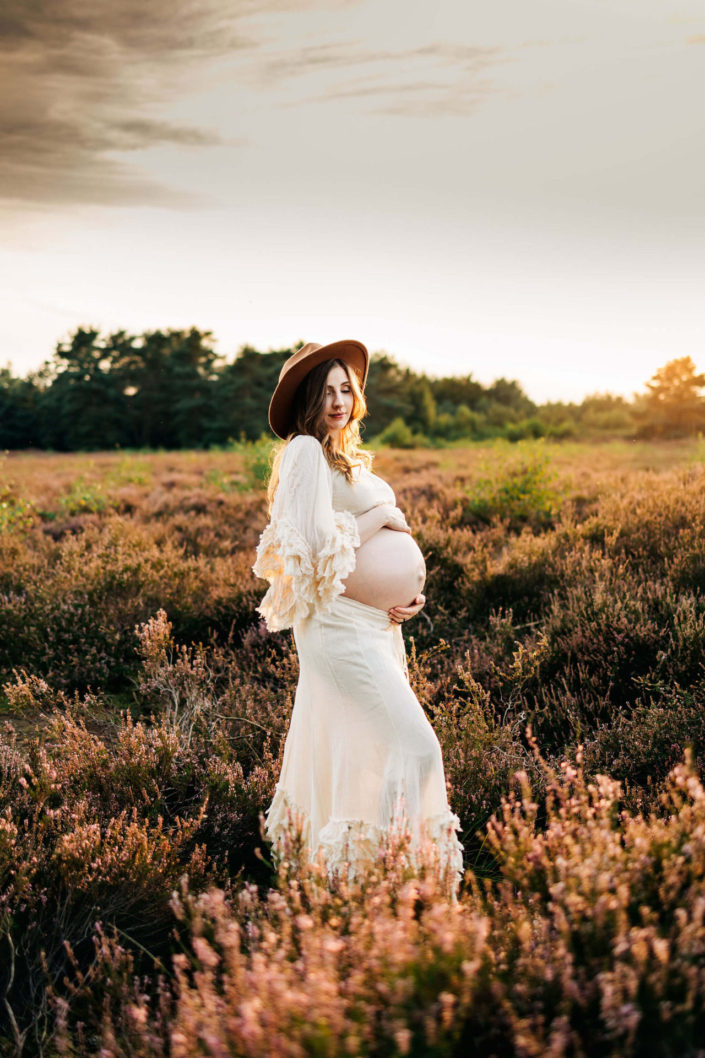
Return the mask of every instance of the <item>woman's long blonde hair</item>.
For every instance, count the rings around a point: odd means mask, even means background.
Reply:
[[[312,369],[306,376],[297,390],[294,399],[292,428],[285,442],[275,448],[267,493],[270,513],[278,485],[280,463],[287,445],[296,435],[311,435],[321,442],[325,456],[330,466],[344,474],[348,482],[352,482],[354,464],[361,464],[369,468],[372,462],[371,454],[361,448],[360,423],[368,411],[357,373],[338,358],[323,362]],[[323,414],[326,395],[326,383],[329,372],[335,366],[342,367],[347,375],[353,395],[353,406],[349,422],[340,430],[340,446],[334,450],[325,428]]]

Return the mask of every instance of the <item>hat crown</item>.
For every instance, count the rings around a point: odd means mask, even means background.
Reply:
[[[288,358],[282,366],[279,377],[280,382],[287,373],[301,361],[314,352],[322,347],[321,343],[309,342],[303,346]]]

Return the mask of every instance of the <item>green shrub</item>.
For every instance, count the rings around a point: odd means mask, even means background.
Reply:
[[[540,419],[536,417],[532,417],[515,422],[507,424],[504,432],[507,439],[512,442],[528,439],[537,439],[546,435],[546,428]]]
[[[104,511],[109,504],[103,488],[99,483],[87,483],[80,478],[71,485],[69,490],[59,497],[59,509],[61,513],[70,515],[100,512]]]
[[[416,447],[425,440],[414,434],[406,423],[403,418],[397,417],[377,436],[376,441],[381,445],[385,445],[392,448],[409,449]]]
[[[568,419],[564,419],[557,422],[548,424],[545,433],[547,437],[559,440],[574,439],[578,434],[578,429],[577,424],[572,420]]]
[[[257,441],[248,441],[243,437],[238,441],[231,441],[226,448],[216,448],[215,450],[238,453],[241,457],[243,473],[229,478],[221,474],[217,468],[213,468],[207,473],[211,481],[230,492],[233,488],[241,492],[264,489],[269,478],[274,452],[279,442],[264,432]]]
[[[554,483],[556,478],[551,470],[548,456],[538,448],[519,445],[518,454],[507,454],[498,449],[498,462],[486,471],[485,475],[474,481],[465,504],[466,517],[488,524],[495,520],[506,522],[509,528],[515,529],[527,525],[539,528],[552,524],[560,507],[560,494]]]
[[[15,498],[3,490],[0,494],[0,532],[18,530],[28,530],[36,523],[37,513],[32,503],[22,498]]]

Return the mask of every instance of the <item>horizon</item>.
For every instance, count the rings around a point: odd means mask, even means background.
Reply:
[[[516,383],[527,397],[539,407],[550,403],[579,404],[586,399],[597,397],[622,397],[628,402],[637,399],[655,373],[653,372],[636,388],[629,392],[618,392],[605,389],[596,389],[587,392],[576,398],[565,398],[549,397],[545,399],[536,399],[529,391],[522,379],[503,374],[482,378],[472,370],[464,372],[456,371],[445,373],[417,367],[384,349],[369,349],[370,357],[385,356],[390,358],[403,369],[407,369],[430,380],[439,380],[445,378],[469,378],[486,388],[501,380]],[[241,342],[233,355],[218,354],[226,363],[232,363],[245,349],[251,349],[261,356],[292,349],[303,339],[296,339],[293,343],[283,345],[279,348],[259,349],[249,342]],[[49,364],[54,353],[20,375],[15,372],[10,362],[0,363],[0,369],[4,367],[10,370],[14,377],[26,379],[37,370]],[[179,330],[188,332],[191,328],[187,326],[183,328],[163,328],[164,332]],[[108,337],[110,333],[99,331],[97,340],[101,341]],[[96,325],[80,325],[83,330],[98,330]],[[212,333],[212,344],[217,353],[217,336]],[[70,338],[67,334],[57,345],[67,343]],[[664,366],[667,361],[663,364],[659,364],[655,370]],[[201,333],[207,333],[209,328],[204,328]],[[133,337],[142,337],[138,333]],[[675,355],[670,359],[679,359]]]
[[[594,389],[577,398],[562,400],[554,397],[543,400],[538,400],[532,397],[522,380],[505,375],[500,375],[485,379],[480,378],[472,371],[454,371],[446,373],[416,367],[384,349],[369,349],[370,360],[374,357],[388,357],[403,369],[408,368],[421,376],[425,376],[430,380],[438,380],[448,378],[469,378],[486,388],[502,380],[518,384],[526,397],[539,407],[548,403],[578,404],[593,397],[620,397],[631,402],[640,396],[639,389],[634,389],[629,393],[620,393],[607,389]],[[284,345],[280,348],[258,349],[249,342],[242,342],[231,357],[221,354],[225,363],[233,363],[244,349],[252,349],[261,356],[294,348],[303,339],[297,339],[289,345]],[[26,379],[36,370],[51,362],[52,357],[48,357],[34,368],[30,368],[21,375],[15,373],[11,363],[0,364],[0,368],[4,367],[10,369],[14,377]],[[108,337],[109,333],[98,332],[97,340],[102,341]],[[645,389],[648,381],[653,378],[653,373],[641,383],[640,389]],[[98,330],[95,326],[82,325],[84,330]],[[187,331],[192,328],[164,328],[165,331],[181,329]],[[213,333],[213,345],[217,352],[217,338]],[[141,334],[134,334],[135,338],[140,338]],[[57,344],[66,344],[67,339]],[[208,332],[206,327],[202,333]],[[672,360],[680,359],[673,356]],[[664,367],[665,363],[657,366]]]

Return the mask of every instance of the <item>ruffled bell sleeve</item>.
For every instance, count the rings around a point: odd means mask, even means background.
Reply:
[[[315,613],[327,613],[333,600],[344,591],[343,581],[355,569],[355,550],[360,544],[356,518],[348,511],[334,511],[332,501],[332,474],[319,441],[312,436],[300,435],[289,441],[281,460],[278,485],[269,523],[261,535],[253,570],[257,576],[268,581],[270,586],[257,610],[263,617],[269,631],[277,631],[291,627]]]

